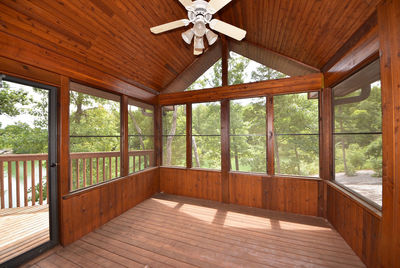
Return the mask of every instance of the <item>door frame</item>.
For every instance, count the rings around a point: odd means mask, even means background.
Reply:
[[[49,207],[49,227],[50,237],[49,241],[20,255],[1,264],[0,265],[2,267],[13,267],[18,266],[36,257],[59,244],[59,239],[58,194],[57,170],[58,168],[57,151],[58,120],[58,88],[56,87],[19,78],[7,75],[3,75],[3,80],[37,88],[45,89],[49,91],[49,97],[48,118],[49,122],[48,127],[48,133],[49,137],[48,146],[49,179],[48,181],[49,185],[48,190],[49,188],[48,198],[50,198]]]

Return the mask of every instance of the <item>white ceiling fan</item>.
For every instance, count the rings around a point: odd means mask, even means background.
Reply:
[[[205,27],[209,23],[209,27],[214,30],[237,40],[240,41],[245,37],[246,31],[217,19],[212,19],[212,16],[226,5],[233,0],[211,0],[208,2],[204,0],[198,0],[194,1],[190,0],[179,0],[182,5],[188,10],[188,19],[183,19],[150,28],[151,32],[155,34],[158,34],[178,28],[188,26],[191,22],[195,25],[190,29],[182,33],[182,39],[188,44],[190,44],[194,38],[194,55],[199,55],[203,53],[204,45],[203,38],[205,34],[210,46],[215,43],[219,36]]]

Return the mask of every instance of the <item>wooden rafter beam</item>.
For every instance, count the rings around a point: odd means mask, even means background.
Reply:
[[[252,43],[248,41],[243,41],[239,42],[234,40],[229,44],[230,46],[230,50],[241,55],[266,66],[290,76],[300,76],[320,72],[320,70],[314,67],[301,62],[285,55],[281,54],[257,44]]]
[[[273,80],[237,85],[226,86],[210,89],[174,93],[164,94],[160,94],[158,97],[160,105],[168,105],[216,101],[228,99],[234,99],[256,97],[261,97],[270,94],[278,94],[307,92],[320,90],[323,86],[323,77],[322,73],[309,74],[310,75],[281,79]]]
[[[359,70],[379,58],[379,42],[377,20],[377,16],[375,12],[353,35],[329,61],[322,69],[325,77],[325,87],[333,87]]]
[[[165,93],[180,92],[185,90],[205,72],[218,61],[221,57],[221,41],[217,41],[214,45],[210,47],[200,56],[192,63],[182,72],[165,88],[160,92]]]

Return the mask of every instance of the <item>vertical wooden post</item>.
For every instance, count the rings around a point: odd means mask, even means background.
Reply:
[[[333,179],[333,157],[334,153],[333,148],[333,113],[332,88],[324,88],[320,93],[319,100],[320,126],[320,150],[319,154],[320,158],[320,177],[324,180],[328,181]],[[318,188],[318,216],[326,217],[327,207],[327,185],[324,181],[319,183]]]
[[[128,97],[124,94],[121,99],[121,108],[120,117],[121,123],[120,121],[121,129],[120,136],[121,156],[121,172],[120,176],[127,176],[129,173],[129,154],[128,156],[129,148],[128,123]]]
[[[266,100],[267,130],[267,174],[271,176],[275,175],[274,162],[274,148],[275,148],[274,144],[275,140],[274,129],[274,121],[273,123],[274,117],[273,96],[268,96],[267,95]]]
[[[58,173],[58,181],[59,215],[60,243],[65,245],[65,234],[64,225],[65,213],[63,210],[63,201],[62,197],[68,193],[70,189],[70,179],[72,182],[72,176],[70,177],[71,172],[72,172],[69,154],[69,105],[70,99],[69,82],[69,78],[61,75],[61,86],[59,90],[58,99],[58,131],[58,160],[59,164]],[[24,162],[24,173],[26,169]],[[49,176],[46,180],[50,181]],[[50,195],[48,192],[48,199]],[[71,216],[67,215],[69,217]]]
[[[186,107],[186,167],[188,168],[192,168],[192,104],[187,104]]]
[[[162,114],[162,110],[160,105],[155,105],[154,114],[154,144],[155,158],[154,166],[161,166],[162,164]]]
[[[229,55],[228,42],[225,37],[225,36],[222,35],[221,37],[222,45],[222,59],[221,57],[222,62],[221,67],[222,65],[222,86],[227,86],[228,84],[228,63]]]
[[[381,70],[382,104],[383,112],[382,129],[383,177],[383,194],[381,236],[380,245],[380,267],[400,267],[399,261],[400,251],[400,143],[400,38],[400,18],[399,14],[400,6],[400,1],[396,0],[385,0],[378,8],[378,22],[381,62],[380,60]]]
[[[229,135],[230,127],[230,109],[229,100],[222,100],[221,103],[221,189],[222,193],[221,194],[222,202],[227,203],[231,202],[230,201],[229,172],[230,170],[230,139]],[[228,61],[229,55],[228,42],[224,36],[221,37],[222,43],[222,86],[228,86]]]
[[[229,100],[222,100],[221,103],[221,178],[222,202],[226,203],[230,203],[230,191],[229,182],[230,160],[230,140],[229,136],[230,126],[230,109]]]

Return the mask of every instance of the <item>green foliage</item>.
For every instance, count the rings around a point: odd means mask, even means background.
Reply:
[[[319,174],[319,142],[318,100],[308,99],[307,94],[291,94],[287,95],[274,96],[274,118],[275,140],[275,169],[276,173],[298,175],[311,176]]]
[[[27,92],[23,90],[19,89],[12,89],[8,83],[4,82],[2,82],[2,86],[0,89],[0,115],[4,114],[10,116],[15,116],[21,114],[22,110],[22,109],[16,106],[17,104],[21,105],[25,105],[29,104],[32,100],[29,97]]]
[[[35,185],[35,202],[39,202],[40,196],[40,185],[39,183]],[[42,193],[43,199],[41,200],[46,200],[47,198],[47,179],[46,182],[43,183],[42,188]],[[32,187],[30,187],[27,192],[29,194],[33,193],[32,192]],[[31,202],[32,200],[32,195],[28,197],[28,201]]]
[[[28,154],[43,153],[47,153],[48,141],[48,134],[47,130],[36,127],[32,128],[27,124],[19,122],[13,125],[9,125],[3,129],[0,129],[0,148],[7,149],[12,149],[13,153],[20,154]]]
[[[381,132],[382,117],[381,114],[381,100],[380,87],[375,85],[371,89],[370,96],[365,100],[358,102],[346,104],[336,105],[334,110],[335,114],[335,173],[343,172],[348,176],[355,176],[357,170],[374,170],[376,177],[382,177],[382,140],[380,134],[359,134],[345,135],[340,133],[377,133]],[[347,95],[343,98],[353,97],[359,95],[359,90]]]

